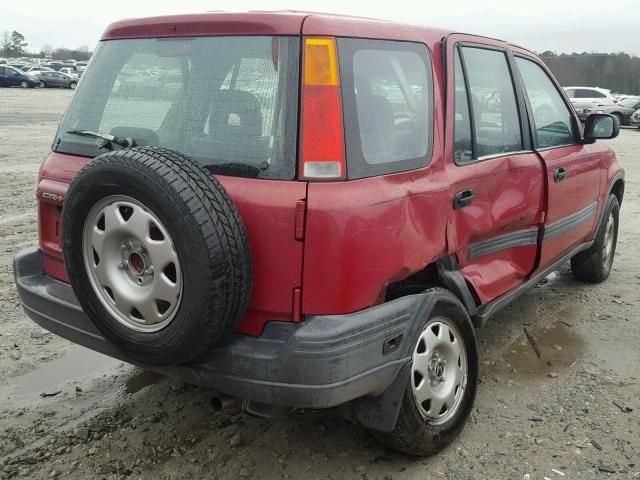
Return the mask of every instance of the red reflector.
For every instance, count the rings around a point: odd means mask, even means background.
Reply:
[[[302,113],[302,160],[303,170],[300,175],[307,177],[326,178],[345,178],[344,163],[344,147],[342,109],[339,87],[329,86],[304,86]],[[315,170],[303,169],[305,164],[309,164]],[[323,169],[321,164],[326,163],[327,168]],[[337,167],[337,172],[330,167]],[[312,171],[319,172],[314,175]]]

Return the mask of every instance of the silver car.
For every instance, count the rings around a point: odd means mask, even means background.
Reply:
[[[581,87],[573,86],[571,87],[564,87],[564,89],[575,108],[579,112],[587,108],[594,107],[612,105],[616,104],[617,100],[613,96],[609,90],[600,88],[588,87]]]

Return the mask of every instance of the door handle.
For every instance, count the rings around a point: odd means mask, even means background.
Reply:
[[[471,204],[475,197],[474,191],[470,189],[466,189],[455,194],[453,201],[453,209],[456,210],[463,208]]]
[[[556,168],[554,171],[554,182],[557,183],[561,182],[561,181],[565,180],[565,179],[567,175],[567,171],[563,168],[559,167],[561,168]]]

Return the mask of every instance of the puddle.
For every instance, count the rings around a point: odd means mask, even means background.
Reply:
[[[60,390],[55,388],[58,385],[75,381],[87,376],[96,376],[119,365],[121,361],[82,347],[78,347],[62,357],[15,379],[12,387],[16,395],[29,395],[45,393]]]
[[[136,393],[148,386],[156,384],[168,378],[156,372],[141,370],[139,370],[128,379],[125,384],[125,393],[131,394]]]
[[[507,348],[500,361],[496,362],[495,367],[510,373],[520,375],[544,376],[552,374],[558,374],[574,365],[582,355],[585,347],[585,342],[574,329],[560,321],[540,328],[529,329],[529,333],[536,339],[536,343],[540,353],[539,359],[524,333]]]

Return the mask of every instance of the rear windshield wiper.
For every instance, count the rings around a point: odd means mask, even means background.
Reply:
[[[241,163],[234,163],[211,164],[204,166],[212,173],[238,175],[249,177],[258,177],[262,171],[266,170],[270,165],[266,162],[262,162],[259,166]]]
[[[133,138],[116,136],[104,133],[95,132],[86,130],[69,130],[65,133],[76,135],[97,138],[103,139],[105,142],[98,148],[105,148],[109,150],[112,150],[114,144],[122,147],[127,148],[135,146],[137,144]]]

